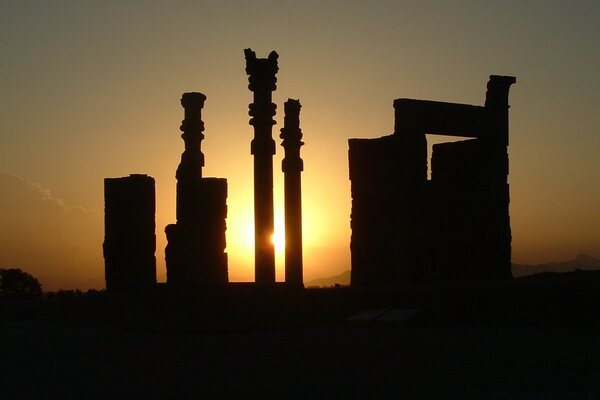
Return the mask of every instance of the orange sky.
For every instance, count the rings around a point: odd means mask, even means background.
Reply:
[[[546,2],[412,2],[404,1],[352,2],[342,1],[292,2],[151,2],[142,7],[126,2],[83,3],[74,1],[6,4],[0,17],[2,41],[0,129],[0,267],[19,267],[40,278],[45,289],[103,287],[102,234],[103,178],[145,173],[157,179],[157,255],[159,280],[164,281],[164,226],[175,221],[175,172],[183,146],[178,128],[184,113],[179,103],[182,92],[199,91],[207,96],[203,117],[206,127],[203,149],[206,159],[205,176],[227,177],[229,184],[228,246],[230,279],[251,280],[253,276],[250,229],[252,222],[252,163],[247,108],[253,97],[247,88],[243,48],[251,47],[263,58],[272,50],[279,52],[278,88],[273,97],[279,108],[273,133],[278,144],[284,102],[289,96],[302,102],[301,125],[306,145],[302,147],[305,248],[305,280],[349,270],[350,204],[346,141],[352,137],[376,137],[393,132],[393,98],[407,97],[482,105],[488,74],[516,75],[510,96],[510,175],[514,262],[531,263],[570,258],[581,252],[600,258],[600,112],[600,79],[596,76],[600,59],[600,3],[594,1],[554,4]],[[275,159],[276,213],[282,214],[281,146]],[[277,277],[283,279],[283,262],[278,258]]]

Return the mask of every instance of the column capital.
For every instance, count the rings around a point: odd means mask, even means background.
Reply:
[[[190,107],[193,108],[201,109],[204,107],[204,103],[206,99],[205,95],[199,92],[187,92],[183,94],[181,100],[181,105],[186,109]]]
[[[490,75],[488,82],[487,81],[485,107],[505,108],[509,109],[508,98],[510,87],[512,84],[516,83],[516,77],[508,76]]]
[[[300,147],[305,144],[301,140],[303,135],[299,125],[299,117],[301,106],[299,100],[289,99],[284,104],[284,126],[281,130],[280,138],[284,140],[280,144],[284,147],[285,155],[282,161],[282,168],[283,172],[294,171],[303,171],[303,162],[300,156]]]
[[[277,80],[275,76],[279,69],[278,66],[278,54],[274,51],[271,52],[267,58],[257,58],[255,52],[248,48],[244,50],[246,62],[246,72],[249,77],[249,84],[248,88],[253,92],[260,90],[272,91],[276,90],[276,84]]]
[[[204,138],[204,124],[201,113],[207,96],[198,92],[189,92],[183,94],[181,98],[181,104],[184,109],[184,118],[181,123],[180,130],[183,132],[181,136],[184,141],[185,147],[181,157],[181,161],[178,167],[176,175],[178,182],[194,179],[202,177],[202,168],[204,165],[204,156],[201,150],[201,142]]]

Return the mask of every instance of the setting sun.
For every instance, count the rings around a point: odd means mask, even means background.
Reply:
[[[285,253],[285,225],[284,216],[280,213],[276,213],[275,218],[275,231],[272,236],[271,240],[275,247],[276,257],[279,257]]]

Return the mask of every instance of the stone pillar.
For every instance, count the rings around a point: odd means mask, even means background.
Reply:
[[[155,183],[152,177],[145,175],[130,175],[129,177],[115,178],[105,178],[104,183],[105,207],[105,237],[103,245],[103,250],[105,261],[105,270],[106,290],[111,291],[120,291],[153,287],[156,283],[155,236]]]
[[[487,85],[485,105],[493,132],[492,138],[487,145],[488,154],[485,160],[478,166],[481,171],[486,173],[487,186],[486,209],[486,225],[489,230],[489,239],[486,243],[486,258],[488,262],[488,277],[492,279],[512,279],[511,265],[512,239],[509,208],[510,198],[510,190],[508,181],[509,167],[508,147],[509,141],[509,109],[508,98],[511,85],[516,84],[516,77],[508,76],[490,75]]]
[[[300,157],[300,147],[304,144],[301,140],[303,135],[299,126],[299,116],[301,105],[299,100],[288,99],[284,106],[284,126],[281,130],[280,138],[283,139],[282,145],[284,149],[285,155],[282,161],[282,170],[284,174],[285,218],[285,283],[291,286],[303,286],[303,265],[302,242],[302,212],[301,189],[301,171],[303,171],[303,161]]]
[[[206,97],[200,93],[183,93],[181,103],[185,111],[185,116],[180,127],[185,146],[176,174],[177,182],[177,223],[168,225],[165,229],[168,243],[165,252],[167,271],[167,284],[178,286],[223,284],[228,282],[226,243],[227,179],[202,177],[202,168],[204,164],[204,156],[201,151],[201,143],[203,139],[204,124],[201,118],[201,113]]]
[[[204,138],[204,124],[201,118],[201,112],[207,97],[201,93],[195,92],[182,94],[181,103],[184,109],[184,118],[179,129],[183,132],[181,136],[184,141],[185,148],[182,154],[180,163],[177,169],[176,175],[177,181],[177,201],[176,210],[177,222],[185,224],[187,221],[194,220],[194,216],[197,212],[198,205],[194,200],[195,182],[202,178],[202,168],[204,165],[204,156],[201,150],[201,142]]]
[[[272,51],[267,58],[258,59],[254,51],[245,48],[246,72],[249,77],[249,88],[253,93],[253,103],[249,105],[250,125],[254,126],[254,138],[251,143],[251,153],[254,157],[254,211],[255,233],[255,282],[261,284],[270,284],[275,282],[275,257],[274,244],[272,240],[274,232],[273,181],[273,156],[275,152],[275,142],[272,137],[272,127],[275,123],[273,117],[276,112],[276,106],[272,101],[272,93],[276,88],[276,74],[278,70],[278,54]]]
[[[508,146],[508,136],[509,129],[508,114],[509,106],[508,101],[509,91],[512,84],[516,83],[516,78],[511,76],[506,76],[490,75],[487,84],[485,107],[488,111],[488,117],[492,123],[491,126],[494,131],[492,135],[493,141],[502,145]]]

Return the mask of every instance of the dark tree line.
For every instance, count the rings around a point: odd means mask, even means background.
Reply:
[[[42,288],[38,280],[31,275],[17,268],[10,268],[6,269],[0,269],[0,299],[19,299],[38,298],[42,296]]]

